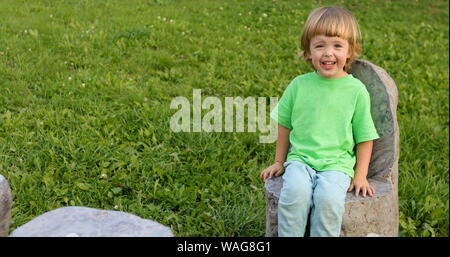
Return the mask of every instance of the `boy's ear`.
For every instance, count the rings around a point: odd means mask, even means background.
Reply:
[[[305,55],[307,59],[312,59],[311,55],[309,51],[305,51]]]
[[[353,53],[351,49],[349,49],[347,55],[347,59],[351,58],[353,55]]]
[[[302,50],[300,54],[300,56],[302,56],[307,59],[312,59],[310,53],[308,51]]]

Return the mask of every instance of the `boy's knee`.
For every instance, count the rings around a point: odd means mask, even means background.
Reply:
[[[310,188],[305,186],[300,183],[291,183],[291,184],[282,188],[280,196],[279,203],[286,205],[297,204],[306,204],[310,202],[312,191]]]
[[[345,210],[344,204],[345,206],[345,195],[343,199],[342,196],[339,196],[335,194],[317,194],[313,197],[315,209],[324,210],[335,212],[339,212],[337,213],[344,212],[342,211]]]

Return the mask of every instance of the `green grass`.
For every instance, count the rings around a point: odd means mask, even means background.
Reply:
[[[170,101],[178,95],[192,99],[193,88],[200,88],[204,96],[279,97],[294,76],[310,71],[309,65],[298,58],[300,34],[309,11],[321,5],[337,4],[352,10],[359,21],[363,36],[363,58],[383,67],[395,81],[399,91],[398,120],[401,132],[399,177],[400,236],[448,236],[449,232],[449,64],[448,1],[305,1],[205,1],[19,1],[5,0],[0,2],[0,147],[0,173],[10,180],[14,201],[10,231],[43,213],[62,206],[80,205],[97,208],[126,211],[170,226],[176,236],[264,236],[265,220],[263,184],[258,177],[259,172],[272,163],[276,144],[259,144],[259,133],[173,133],[170,129],[170,118],[175,111],[170,109]]]

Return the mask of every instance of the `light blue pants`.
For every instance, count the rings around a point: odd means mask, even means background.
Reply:
[[[322,171],[318,172],[307,165],[299,161],[290,161],[284,163],[285,171],[283,175],[283,186],[281,190],[278,206],[278,235],[281,237],[300,237],[304,236],[309,216],[310,226],[310,237],[338,237],[340,233],[342,218],[345,208],[345,200],[346,194],[351,182],[351,177],[341,171]]]

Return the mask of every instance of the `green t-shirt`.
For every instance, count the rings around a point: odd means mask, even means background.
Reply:
[[[355,144],[379,138],[370,113],[370,96],[364,84],[350,74],[337,79],[328,79],[320,77],[315,71],[297,77],[290,83],[274,110],[270,114],[271,118],[283,126],[291,130],[289,139],[292,148],[287,157],[287,161],[298,160],[304,162],[317,171],[335,170],[344,172],[353,178],[354,174],[354,166],[356,162]]]

